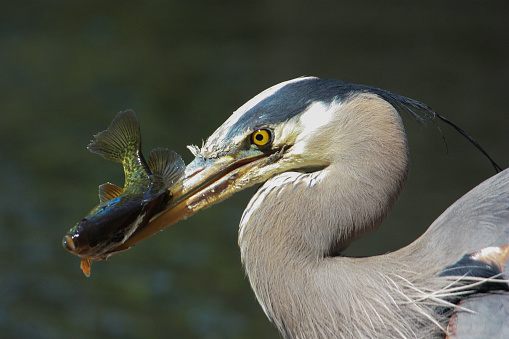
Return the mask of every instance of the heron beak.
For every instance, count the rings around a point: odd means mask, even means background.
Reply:
[[[180,190],[172,193],[173,197],[172,201],[166,209],[153,217],[147,225],[133,233],[131,237],[118,247],[114,252],[125,250],[165,228],[185,219],[203,209],[226,199],[236,192],[266,180],[263,169],[281,158],[282,152],[271,153],[251,152],[247,151],[238,156],[226,155],[212,159],[207,159],[198,157],[186,167],[183,183]]]

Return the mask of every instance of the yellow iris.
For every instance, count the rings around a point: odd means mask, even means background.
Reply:
[[[271,142],[272,136],[270,131],[266,129],[260,129],[253,132],[252,137],[252,143],[258,146],[264,146]]]

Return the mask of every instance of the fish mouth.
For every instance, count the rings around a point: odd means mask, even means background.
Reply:
[[[81,245],[75,241],[74,241],[73,237],[67,234],[63,237],[62,244],[67,251],[80,257],[83,259],[98,260],[105,260],[111,255],[111,251],[107,249],[100,248],[99,250],[92,247],[88,245]]]
[[[63,247],[67,250],[72,253],[80,256],[81,258],[81,262],[80,267],[85,275],[85,276],[90,277],[90,273],[92,260],[98,260],[91,257],[85,256],[79,253],[80,252],[77,247],[72,237],[68,234],[66,234],[63,238],[62,243]]]
[[[222,201],[239,191],[266,180],[267,176],[265,169],[283,157],[283,150],[267,153],[250,151],[236,156],[226,155],[212,159],[198,157],[186,167],[185,174],[180,190],[173,192],[173,197],[169,206],[163,211],[153,217],[145,226],[138,229],[122,244],[116,248],[113,252],[123,251],[156,233],[176,223],[189,217],[195,213],[214,204]]]
[[[63,247],[70,252],[74,254],[74,252],[75,254],[77,249],[75,244],[71,236],[67,234],[66,234],[63,239],[62,242]]]
[[[65,249],[71,253],[81,257],[82,259],[99,260],[103,260],[107,258],[109,254],[105,251],[101,251],[101,254],[97,254],[90,246],[86,245],[80,245],[70,233],[64,235],[62,240],[62,244]]]

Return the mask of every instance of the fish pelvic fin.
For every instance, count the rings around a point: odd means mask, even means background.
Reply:
[[[83,257],[81,262],[80,267],[85,275],[86,277],[90,277],[91,271],[92,259]]]
[[[149,154],[147,159],[147,163],[153,175],[160,177],[166,186],[170,186],[181,178],[184,172],[185,164],[181,157],[175,152],[166,148],[154,148]]]
[[[124,192],[124,189],[114,184],[108,182],[99,186],[99,194],[100,204],[102,204],[119,196]]]
[[[100,155],[105,158],[117,162],[125,162],[126,158],[140,151],[141,147],[141,140],[140,125],[135,113],[131,110],[126,110],[117,114],[111,123],[107,130],[101,132],[95,135],[94,138],[88,146],[88,150],[93,153]]]

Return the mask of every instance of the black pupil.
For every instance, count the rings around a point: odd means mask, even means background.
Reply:
[[[262,141],[264,137],[263,136],[262,134],[257,134],[255,137],[257,141]]]

